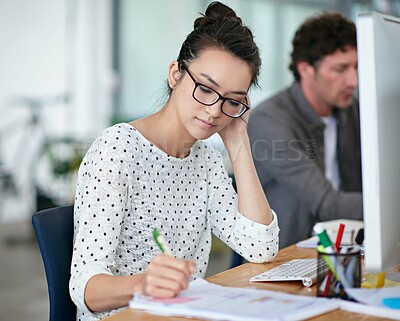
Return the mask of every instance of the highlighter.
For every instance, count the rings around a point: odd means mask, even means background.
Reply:
[[[167,255],[172,256],[171,250],[169,248],[164,238],[159,233],[157,229],[155,227],[153,230],[153,238],[163,254]]]

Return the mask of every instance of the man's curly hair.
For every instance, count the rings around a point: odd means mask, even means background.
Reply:
[[[319,62],[326,56],[331,54],[338,50],[345,51],[350,47],[357,48],[356,37],[356,29],[355,24],[342,14],[330,12],[326,12],[312,17],[306,20],[297,30],[292,42],[293,46],[293,50],[291,54],[291,61],[289,68],[298,82],[301,78],[297,70],[297,63],[303,61],[307,62],[317,68]]]

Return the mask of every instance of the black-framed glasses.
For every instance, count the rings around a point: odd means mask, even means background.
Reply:
[[[196,81],[186,65],[182,64],[183,69],[185,69],[190,77],[193,81],[195,85],[192,96],[196,101],[206,106],[211,106],[218,102],[219,100],[223,101],[221,105],[221,111],[226,115],[233,118],[237,118],[241,116],[251,108],[249,106],[237,100],[229,98],[224,97],[218,93],[218,92],[211,88]]]

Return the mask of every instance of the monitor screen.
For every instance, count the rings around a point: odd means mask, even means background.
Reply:
[[[357,20],[357,36],[361,135],[362,167],[363,192],[365,268],[366,272],[382,272],[400,263],[400,18],[372,12],[358,15]]]

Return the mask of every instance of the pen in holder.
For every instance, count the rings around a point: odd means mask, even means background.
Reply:
[[[346,292],[346,288],[356,288],[361,286],[361,261],[359,248],[347,248],[337,253],[326,253],[319,249],[318,252],[318,260],[324,260],[327,264],[329,268],[323,268],[324,264],[318,264],[317,279],[317,297],[338,298],[346,300],[352,300]],[[331,276],[329,276],[329,271],[331,271]]]

